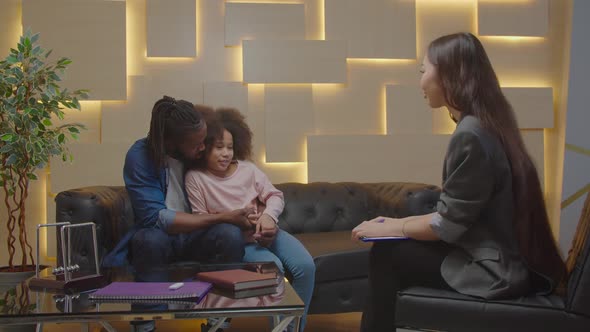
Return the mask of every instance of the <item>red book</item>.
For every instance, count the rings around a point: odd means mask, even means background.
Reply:
[[[196,277],[202,281],[209,282],[220,288],[227,289],[234,291],[264,287],[275,286],[279,284],[275,273],[259,273],[242,269],[232,269],[230,270],[224,270],[204,272],[198,273]]]

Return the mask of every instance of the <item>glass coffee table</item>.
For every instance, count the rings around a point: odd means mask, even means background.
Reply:
[[[275,293],[259,296],[237,299],[220,290],[213,288],[199,303],[166,301],[156,303],[102,302],[90,300],[88,296],[95,290],[69,293],[60,293],[46,289],[30,289],[26,281],[16,286],[0,292],[0,326],[9,325],[37,324],[37,331],[41,331],[43,323],[81,323],[81,331],[89,331],[89,323],[99,323],[108,331],[115,331],[108,321],[140,321],[186,319],[216,318],[217,323],[209,331],[216,331],[227,318],[251,316],[268,316],[273,318],[274,326],[273,331],[283,331],[290,322],[295,321],[297,331],[305,305],[272,261],[257,263],[223,264],[201,264],[195,263],[171,265],[137,273],[133,273],[130,268],[103,269],[102,273],[107,283],[115,281],[135,281],[140,274],[142,281],[165,281],[172,282],[185,281],[195,276],[197,272],[242,268],[262,273],[276,272],[279,283]]]

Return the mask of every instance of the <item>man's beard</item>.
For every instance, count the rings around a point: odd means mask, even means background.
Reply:
[[[190,158],[185,155],[178,149],[175,149],[167,153],[168,156],[177,160],[181,162],[186,165],[191,165],[198,161],[203,155],[203,152],[201,151],[191,158]]]
[[[170,157],[177,160],[183,162],[181,163],[186,163],[192,161],[184,155],[177,149],[175,147],[175,149],[167,153],[169,157]]]

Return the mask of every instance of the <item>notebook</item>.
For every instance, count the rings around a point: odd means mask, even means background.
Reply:
[[[375,236],[373,237],[360,237],[360,240],[364,242],[370,242],[383,241],[402,240],[408,240],[409,238],[410,237],[400,236]]]
[[[217,271],[201,272],[196,275],[197,279],[202,281],[209,282],[220,288],[236,291],[247,289],[267,287],[279,285],[278,284],[276,273],[259,273],[242,269],[233,269],[229,270],[223,270]]]
[[[114,282],[104,287],[89,295],[89,299],[94,300],[119,301],[157,301],[180,300],[198,302],[207,294],[212,287],[212,283],[200,281],[184,282],[182,287],[175,289],[168,288],[175,283],[171,282]]]

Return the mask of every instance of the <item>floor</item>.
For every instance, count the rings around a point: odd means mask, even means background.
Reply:
[[[305,332],[321,332],[325,331],[342,332],[359,331],[360,313],[349,313],[347,314],[315,315],[309,315]],[[247,332],[260,331],[270,331],[269,324],[269,319],[265,317],[255,317],[251,318],[233,318],[231,328],[223,332],[232,332],[243,331]],[[157,322],[157,332],[200,332],[200,325],[203,320],[182,320],[178,321],[161,321]],[[80,331],[79,325],[75,324],[45,324],[43,332],[75,332]],[[126,322],[110,322],[113,327],[119,332],[124,332],[129,331],[129,324]],[[99,325],[92,324],[90,327],[90,332],[106,331],[101,329]]]

